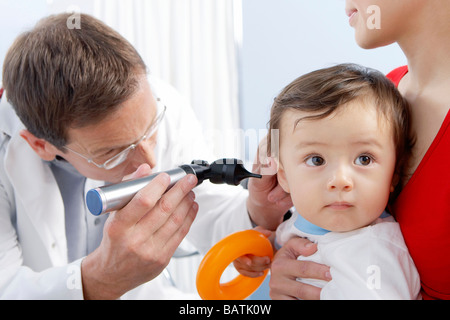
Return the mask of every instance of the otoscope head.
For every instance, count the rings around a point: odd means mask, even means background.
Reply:
[[[210,165],[210,175],[209,179],[212,183],[216,184],[220,184],[225,183],[229,185],[239,185],[242,180],[249,178],[262,178],[262,175],[254,174],[246,170],[243,165],[242,161],[235,159],[221,159],[214,162]]]

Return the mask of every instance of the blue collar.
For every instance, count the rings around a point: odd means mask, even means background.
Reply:
[[[297,212],[296,211],[297,217],[297,218],[294,224],[295,227],[299,230],[306,233],[314,235],[323,235],[329,233],[330,231],[315,225],[308,221],[304,218]]]
[[[330,231],[320,227],[308,221],[304,218],[303,218],[296,210],[294,214],[297,214],[297,218],[294,224],[295,227],[299,230],[306,233],[314,235],[324,235],[330,232]],[[386,218],[390,216],[385,210],[381,215],[380,218]]]

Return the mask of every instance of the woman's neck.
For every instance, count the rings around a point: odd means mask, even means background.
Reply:
[[[440,3],[440,8],[435,8],[421,13],[419,19],[412,19],[408,31],[398,42],[401,48],[407,57],[409,69],[409,83],[408,87],[419,92],[428,88],[439,86],[449,81],[450,69],[450,4],[444,1]]]

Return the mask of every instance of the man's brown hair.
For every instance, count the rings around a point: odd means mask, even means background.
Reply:
[[[350,102],[357,99],[373,101],[377,107],[378,114],[383,115],[391,125],[396,152],[396,163],[395,174],[399,182],[393,195],[398,195],[401,188],[407,166],[408,160],[411,154],[414,139],[411,133],[410,107],[392,82],[384,76],[381,72],[355,64],[341,64],[331,67],[318,70],[304,75],[295,80],[290,84],[276,97],[271,110],[271,115],[269,124],[270,130],[279,129],[282,117],[285,111],[289,109],[311,112],[311,116],[305,118],[310,119],[322,119],[332,114]],[[271,155],[271,135],[268,134],[268,155]]]
[[[34,135],[51,143],[60,149],[67,144],[67,129],[83,127],[98,122],[114,111],[135,93],[138,87],[138,77],[147,73],[146,65],[134,47],[118,33],[97,19],[85,14],[80,15],[80,29],[71,29],[66,25],[72,14],[60,14],[44,18],[33,29],[20,35],[9,50],[4,61],[3,74],[3,82],[8,100],[27,129]]]

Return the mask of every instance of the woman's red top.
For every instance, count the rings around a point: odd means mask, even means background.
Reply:
[[[400,225],[406,243],[420,275],[422,288],[422,295],[424,299],[450,299],[450,110],[438,133],[418,167],[396,201],[393,207],[393,212]],[[407,65],[396,69],[387,75],[397,86],[408,70]]]

